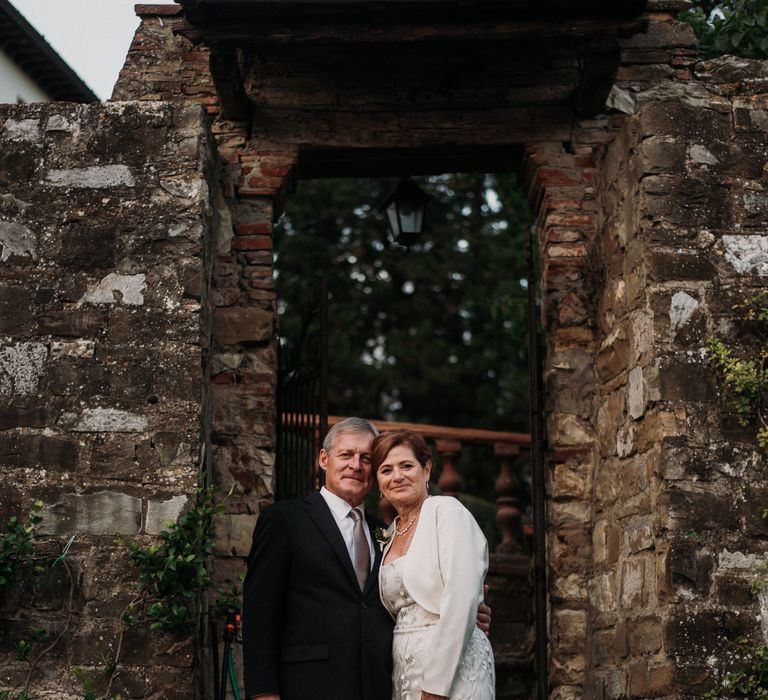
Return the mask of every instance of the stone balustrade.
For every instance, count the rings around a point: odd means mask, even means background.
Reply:
[[[495,484],[497,509],[496,520],[502,537],[495,551],[504,554],[515,554],[522,551],[523,533],[521,514],[521,482],[519,475],[520,455],[531,448],[531,434],[467,428],[462,428],[413,423],[371,420],[373,424],[382,432],[405,429],[418,433],[433,445],[439,459],[439,476],[436,482],[444,495],[457,496],[465,491],[465,481],[456,466],[463,447],[473,445],[486,447],[498,461],[499,469]],[[380,507],[386,521],[394,517],[394,511],[385,499],[381,500]],[[342,416],[328,416],[329,427],[342,420]]]

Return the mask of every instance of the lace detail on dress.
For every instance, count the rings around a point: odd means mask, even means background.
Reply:
[[[393,700],[420,700],[423,670],[430,630],[439,621],[439,616],[424,609],[415,602],[408,592],[403,582],[402,557],[382,567],[381,594],[383,604],[396,619],[393,641]],[[460,663],[452,687],[451,700],[492,700],[495,696],[495,672],[493,654],[489,641],[481,631],[475,628]]]

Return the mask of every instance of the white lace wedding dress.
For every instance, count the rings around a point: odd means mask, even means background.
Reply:
[[[427,653],[430,630],[439,620],[439,616],[426,610],[415,602],[403,584],[402,565],[404,557],[382,566],[381,595],[384,605],[396,619],[393,642],[393,700],[420,700],[423,666]],[[463,655],[451,688],[450,700],[492,700],[495,696],[495,679],[494,658],[490,643],[484,634],[475,627]]]

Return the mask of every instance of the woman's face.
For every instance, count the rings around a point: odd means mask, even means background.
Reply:
[[[377,470],[377,477],[381,494],[398,510],[414,506],[426,497],[431,464],[421,465],[415,456],[411,448],[405,445],[398,445],[390,450],[386,457]]]

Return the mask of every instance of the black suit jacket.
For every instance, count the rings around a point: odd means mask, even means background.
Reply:
[[[378,576],[381,554],[378,545],[372,572],[361,592],[347,549],[331,512],[321,495],[316,492],[304,498],[281,502],[266,508],[259,518],[254,532],[244,589],[243,624],[245,690],[247,699],[258,694],[279,693],[282,700],[391,700],[391,649],[393,622],[379,600]]]

